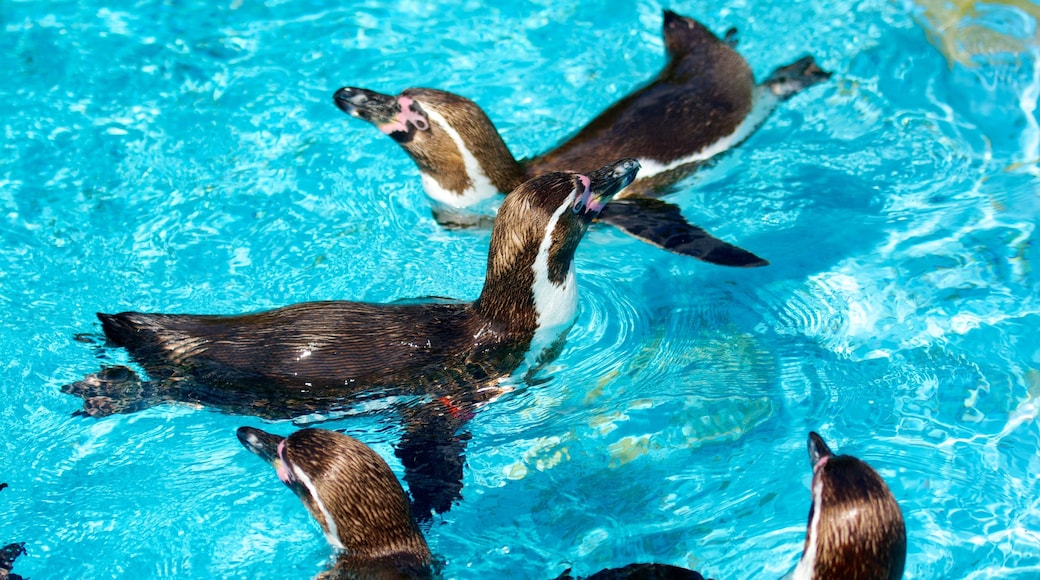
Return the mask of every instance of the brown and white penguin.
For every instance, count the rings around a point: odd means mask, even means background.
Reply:
[[[810,432],[808,440],[808,451],[813,468],[812,501],[804,550],[798,565],[790,580],[846,579],[851,580],[897,580],[903,577],[906,554],[905,524],[897,501],[880,475],[866,463],[850,455],[834,455],[818,433]]]
[[[905,526],[898,503],[880,475],[866,463],[850,455],[834,455],[820,436],[811,431],[808,438],[809,457],[813,468],[812,503],[803,554],[796,568],[785,580],[899,580],[903,575],[906,552]],[[602,570],[584,580],[704,580],[699,573],[681,567],[659,564],[632,564],[621,568]],[[574,580],[568,569],[556,580]]]
[[[388,464],[373,450],[358,440],[338,432],[321,429],[305,429],[294,432],[286,438],[249,427],[240,427],[236,436],[246,448],[272,465],[283,483],[295,492],[321,527],[329,543],[340,551],[336,564],[318,578],[384,579],[399,578],[430,578],[433,574],[434,559],[410,509],[407,496]]]
[[[464,210],[501,192],[508,192],[525,179],[550,171],[587,171],[622,156],[635,158],[644,166],[637,181],[605,209],[598,218],[652,244],[677,253],[728,266],[760,266],[768,263],[756,255],[717,239],[687,222],[676,205],[656,199],[668,186],[749,137],[781,103],[803,89],[831,77],[808,56],[776,70],[764,82],[756,84],[748,63],[733,48],[735,30],[721,40],[698,21],[664,10],[664,41],[669,62],[652,82],[612,105],[576,134],[551,151],[518,163],[485,113],[474,102],[455,94],[428,88],[408,88],[395,97],[360,88],[346,87],[335,92],[334,102],[343,112],[371,123],[398,142],[418,165],[424,189],[433,202],[436,218],[445,223],[463,223]]]
[[[152,379],[143,382],[128,367],[110,367],[62,389],[85,399],[83,414],[98,417],[176,401],[219,408],[227,412],[273,418],[325,415],[347,408],[361,399],[393,395],[416,396],[423,404],[416,409],[406,405],[406,430],[398,449],[419,518],[447,510],[461,488],[463,436],[457,432],[479,404],[500,391],[500,380],[529,372],[554,357],[576,314],[578,296],[572,257],[591,221],[615,194],[633,181],[640,166],[636,161],[625,158],[587,174],[546,173],[521,185],[506,198],[492,232],[485,285],[475,302],[381,304],[335,301],[302,303],[270,311],[234,316],[127,313],[98,315],[109,343],[126,348]]]

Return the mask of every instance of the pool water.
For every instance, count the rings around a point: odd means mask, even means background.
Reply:
[[[801,552],[810,501],[806,435],[817,429],[836,451],[858,455],[880,471],[902,506],[909,540],[906,578],[1036,578],[1040,570],[1040,312],[1035,231],[1040,201],[1038,6],[1025,2],[852,1],[762,2],[547,2],[94,1],[11,0],[0,3],[0,131],[0,482],[0,543],[27,543],[13,571],[32,578],[309,578],[324,569],[331,550],[298,499],[233,434],[243,424],[287,435],[298,426],[174,404],[99,420],[72,415],[83,403],[59,388],[127,355],[99,345],[95,311],[240,313],[324,298],[381,301],[428,295],[474,299],[482,284],[489,233],[447,230],[434,223],[414,165],[388,137],[333,107],[332,92],[347,84],[394,94],[407,86],[431,86],[464,94],[483,105],[518,158],[546,151],[663,65],[661,8],[697,18],[719,33],[738,26],[740,48],[758,77],[809,52],[835,76],[784,104],[746,144],[684,182],[673,197],[691,221],[772,261],[768,268],[724,269],[657,250],[607,227],[593,227],[577,252],[580,312],[563,352],[540,379],[484,407],[471,423],[463,502],[431,524],[426,534],[450,578],[552,578],[570,566],[580,575],[641,560],[685,565],[719,579],[779,577],[793,568]],[[392,451],[401,427],[393,413],[373,411],[322,424],[366,441],[402,473]]]

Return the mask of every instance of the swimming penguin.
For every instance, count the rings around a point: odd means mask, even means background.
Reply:
[[[602,570],[582,580],[706,580],[700,573],[688,569],[670,565],[658,564],[631,564],[622,568]],[[569,568],[555,580],[574,580]]]
[[[273,418],[325,415],[346,409],[361,399],[397,395],[419,397],[420,407],[404,407],[406,429],[398,449],[419,518],[447,510],[461,489],[463,436],[458,433],[478,405],[502,391],[500,381],[510,375],[522,377],[554,357],[576,315],[577,295],[573,255],[589,224],[613,195],[632,182],[640,166],[635,160],[624,159],[587,174],[546,173],[519,186],[503,203],[491,236],[486,279],[480,295],[474,302],[417,302],[405,304],[379,304],[338,301],[302,303],[270,311],[234,316],[171,315],[130,312],[98,315],[109,343],[126,348],[152,379],[143,382],[128,367],[110,367],[62,389],[85,399],[83,414],[97,417],[139,410],[157,404],[176,401],[219,408],[227,412]]]
[[[834,455],[818,433],[810,432],[808,442],[809,457],[813,467],[812,504],[803,554],[797,567],[791,576],[792,580],[815,580],[837,578],[853,580],[899,580],[903,575],[906,553],[906,538],[904,521],[898,503],[880,475],[866,463],[850,455]]]
[[[808,442],[810,460],[813,467],[812,500],[804,549],[799,564],[785,580],[899,580],[903,574],[906,551],[905,527],[899,506],[883,479],[865,462],[848,455],[835,456],[816,432],[810,432]],[[585,580],[635,580],[639,579],[684,580],[704,580],[700,574],[681,567],[658,564],[633,564],[623,568],[603,570]],[[556,580],[573,580],[569,569]]]
[[[25,580],[22,576],[11,572],[15,561],[19,556],[26,554],[24,543],[13,543],[0,548],[0,580]]]
[[[389,466],[375,451],[356,439],[334,431],[319,429],[302,429],[285,438],[250,427],[240,427],[236,436],[246,448],[272,465],[283,483],[295,492],[321,527],[329,544],[342,551],[334,568],[321,578],[432,578],[433,557],[411,512],[406,494]]]
[[[664,41],[669,61],[655,80],[609,107],[573,137],[551,151],[524,161],[516,161],[486,114],[473,102],[455,94],[427,88],[408,88],[395,97],[360,88],[346,87],[335,92],[334,102],[343,112],[371,123],[399,143],[418,165],[425,191],[433,202],[433,212],[442,223],[465,223],[465,208],[512,189],[525,179],[550,171],[586,171],[622,156],[637,158],[644,168],[636,182],[606,208],[598,218],[652,244],[677,253],[728,266],[760,266],[768,263],[756,255],[717,239],[700,228],[689,224],[675,205],[656,199],[667,187],[719,154],[745,141],[783,100],[830,77],[809,56],[777,69],[757,86],[747,62],[733,48],[736,33],[732,29],[722,41],[698,21],[664,10]]]
[[[0,580],[24,580],[22,576],[11,573],[15,560],[20,556],[26,553],[23,543],[11,543],[0,548]],[[8,487],[8,483],[0,483],[0,491]]]

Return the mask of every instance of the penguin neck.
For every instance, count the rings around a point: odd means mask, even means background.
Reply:
[[[519,333],[531,336],[531,353],[537,354],[552,344],[556,339],[574,320],[577,308],[577,286],[572,266],[573,251],[556,258],[566,260],[567,264],[550,264],[554,229],[568,206],[563,204],[551,217],[545,228],[540,231],[530,228],[523,232],[512,232],[493,234],[488,263],[488,273],[483,290],[475,305],[476,311],[496,328],[509,333]],[[507,259],[502,259],[504,253],[509,255]]]
[[[812,486],[813,509],[807,532],[803,554],[796,568],[789,578],[791,580],[813,580],[814,576],[819,545],[818,539],[822,509],[823,477],[815,476]]]
[[[511,191],[522,183],[526,177],[523,167],[514,157],[491,122],[485,118],[483,123],[478,119],[466,124],[456,124],[463,128],[463,132],[458,131],[452,121],[432,108],[427,111],[432,125],[444,134],[440,137],[450,142],[454,147],[441,150],[451,150],[453,154],[444,154],[420,164],[422,184],[427,195],[442,208],[455,209],[471,207],[502,193]]]
[[[329,577],[360,578],[432,578],[433,559],[424,541],[421,547],[417,546],[415,550],[372,557],[345,552],[340,555],[334,568],[334,574]]]

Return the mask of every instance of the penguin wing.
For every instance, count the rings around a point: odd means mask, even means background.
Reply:
[[[755,267],[767,265],[767,261],[745,250],[714,237],[703,229],[688,222],[676,205],[656,199],[646,198],[626,198],[609,202],[599,216],[598,220],[610,224],[639,239],[675,253],[688,256],[719,265],[738,267]]]

